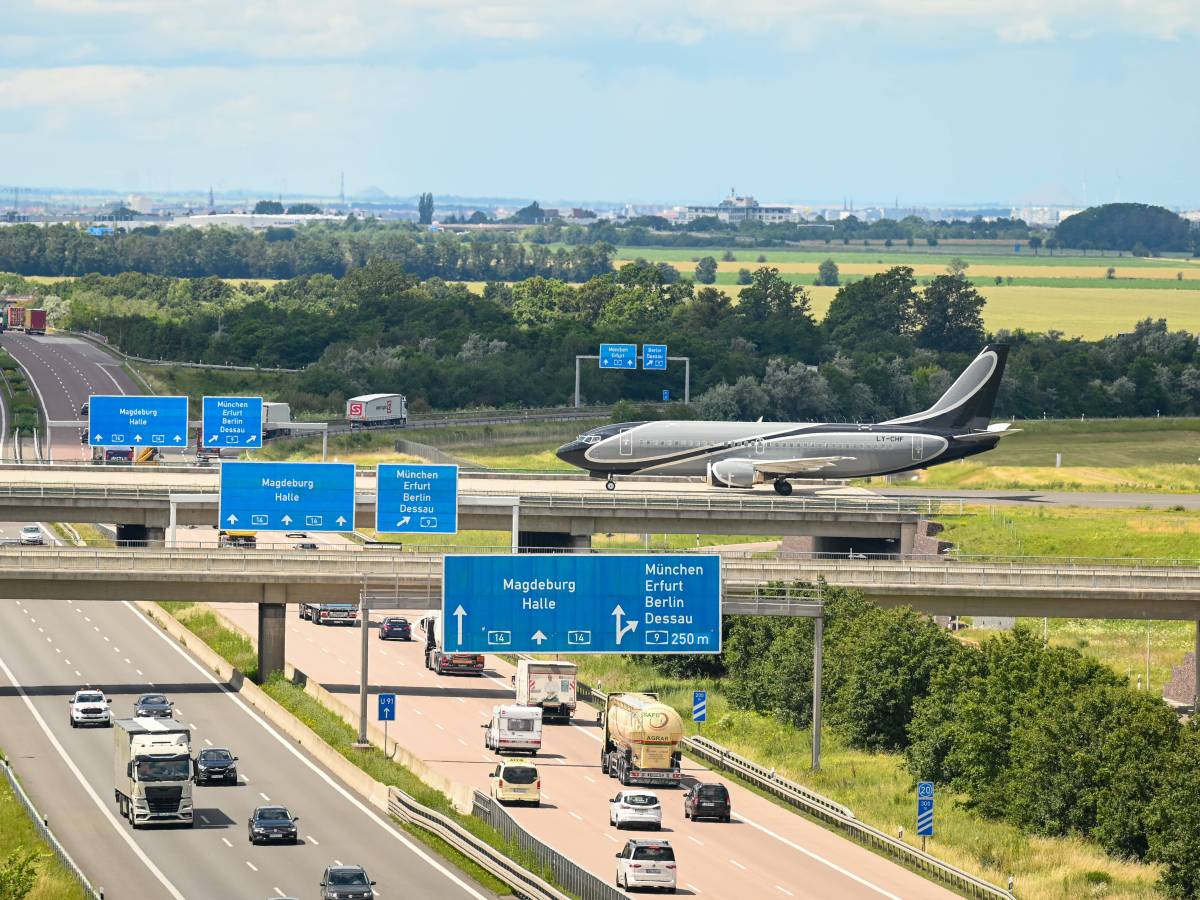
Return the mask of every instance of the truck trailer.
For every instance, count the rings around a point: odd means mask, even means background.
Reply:
[[[25,331],[29,335],[45,335],[46,331],[47,317],[46,310],[38,308],[31,308],[27,310]]]
[[[448,674],[469,674],[483,676],[485,662],[483,654],[467,652],[445,652],[440,629],[441,622],[437,616],[425,616],[418,622],[425,633],[425,666],[439,675]]]
[[[291,435],[291,420],[290,403],[266,401],[263,405],[263,441],[279,437],[286,437]]]
[[[120,812],[135,829],[144,825],[171,824],[193,825],[193,779],[190,730],[172,721],[154,718],[115,719],[113,725],[115,798]]]
[[[407,409],[405,396],[400,394],[370,394],[351,398],[347,401],[346,418],[352,430],[366,428],[390,426],[405,426],[407,422]]]
[[[678,713],[671,707],[658,701],[656,693],[623,693],[608,695],[602,718],[604,732],[601,755],[601,769],[604,774],[617,778],[624,785],[679,785],[682,777],[680,749],[683,737],[683,725]]]
[[[577,697],[577,667],[575,663],[563,661],[551,661],[522,658],[517,660],[517,671],[513,678],[517,705],[541,707],[544,721],[568,723],[575,712]]]
[[[13,305],[7,308],[7,325],[9,330],[23,330],[25,326],[26,311],[25,307]]]

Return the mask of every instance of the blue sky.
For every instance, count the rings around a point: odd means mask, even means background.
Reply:
[[[718,200],[731,186],[765,200],[838,204],[850,195],[857,204],[1083,202],[1131,200],[1198,207],[1200,181],[1193,176],[1200,137],[1200,2],[1193,0],[703,0],[685,4],[643,0],[46,0],[0,0],[0,185],[87,185],[132,192],[205,188],[334,194],[343,169],[349,194],[373,184],[397,196],[425,190],[446,194],[677,203]]]

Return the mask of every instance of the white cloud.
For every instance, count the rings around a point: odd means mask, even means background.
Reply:
[[[152,79],[151,73],[132,67],[95,65],[64,68],[25,69],[6,73],[0,69],[0,109],[30,109],[110,106],[126,106],[136,91],[145,87]]]
[[[1016,22],[999,26],[998,33],[1000,39],[1008,43],[1021,43],[1051,40],[1054,36],[1054,30],[1044,18],[1036,17]]]

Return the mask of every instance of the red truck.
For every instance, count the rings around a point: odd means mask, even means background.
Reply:
[[[27,311],[25,331],[29,335],[45,335],[46,331],[46,309],[32,308]]]
[[[14,330],[23,329],[25,324],[25,315],[26,311],[24,307],[14,305],[7,308],[7,324],[9,329]]]

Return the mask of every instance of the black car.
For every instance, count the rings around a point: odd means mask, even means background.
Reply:
[[[683,801],[685,818],[697,819],[709,818],[724,822],[730,822],[731,806],[730,796],[726,787],[719,783],[695,783],[687,789]]]
[[[236,763],[238,759],[229,750],[221,748],[214,748],[201,751],[195,758],[195,773],[194,780],[197,785],[215,782],[237,783],[238,779]]]
[[[295,844],[298,839],[296,823],[300,820],[292,816],[287,808],[276,805],[256,807],[248,820],[248,836],[250,843],[255,845],[265,842],[283,842]]]
[[[375,895],[372,886],[376,883],[370,880],[362,866],[328,866],[325,871],[320,884],[321,892],[321,900],[367,900]]]
[[[169,701],[162,693],[151,693],[139,696],[135,703],[134,712],[134,717],[148,717],[171,718],[173,714],[173,702]]]
[[[405,617],[388,616],[381,621],[378,632],[379,640],[388,640],[392,639],[410,641],[412,637],[411,625]]]

